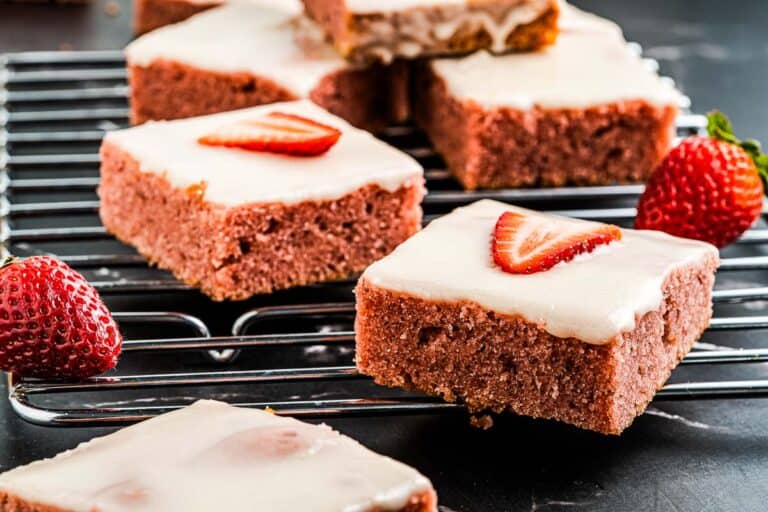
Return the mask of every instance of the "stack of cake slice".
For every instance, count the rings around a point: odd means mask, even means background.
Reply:
[[[304,7],[296,0],[232,1],[202,13],[139,38],[126,49],[132,90],[132,122],[189,117],[305,97],[357,126],[373,132],[407,120],[412,113],[460,183],[467,189],[531,186],[594,185],[644,181],[671,145],[678,108],[685,100],[672,84],[659,77],[626,41],[616,24],[554,0],[434,1],[304,0]],[[143,0],[137,15],[164,10]],[[202,8],[198,0],[193,0],[180,19]]]

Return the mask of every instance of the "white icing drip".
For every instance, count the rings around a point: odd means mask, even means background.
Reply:
[[[295,30],[294,20],[300,11],[297,3],[289,2],[277,4],[269,0],[252,0],[232,3],[206,11],[180,23],[164,27],[138,38],[126,48],[126,57],[129,65],[146,67],[159,60],[173,61],[200,69],[229,73],[235,72],[248,73],[269,79],[289,90],[297,97],[307,97],[324,77],[349,66],[325,40],[322,31],[308,29],[312,22],[302,19],[301,30]]]
[[[318,512],[353,512],[371,510],[393,511],[404,507],[411,497],[432,490],[429,481],[413,469],[392,459],[377,454],[326,426],[315,426],[261,411],[235,408],[219,402],[201,401],[189,407],[130,427],[108,436],[95,439],[57,457],[13,470],[0,476],[0,489],[31,502],[78,512],[208,512],[219,510],[234,512],[293,512],[303,510]]]
[[[251,203],[276,202],[291,204],[309,200],[335,200],[372,183],[392,192],[404,186],[421,185],[423,172],[421,166],[411,157],[377,139],[368,133],[353,127],[307,100],[279,103],[219,114],[175,121],[146,123],[129,129],[109,132],[104,141],[116,145],[139,162],[141,172],[164,175],[172,185],[182,189],[205,182],[205,201],[228,206],[234,206]],[[203,146],[197,142],[198,138],[232,122],[260,116],[273,111],[293,113],[336,127],[342,131],[341,139],[328,153],[315,157],[296,157],[219,147]]]
[[[510,7],[503,20],[499,21],[487,10],[480,5],[469,2],[412,2],[408,1],[389,3],[381,9],[373,9],[367,4],[346,5],[349,11],[358,14],[374,12],[392,12],[402,11],[397,19],[397,31],[389,19],[385,18],[368,22],[365,34],[359,35],[355,45],[365,48],[365,52],[376,56],[384,62],[390,62],[397,56],[409,58],[428,54],[431,47],[450,39],[461,29],[469,27],[470,31],[484,31],[491,36],[491,49],[498,54],[508,50],[506,40],[516,28],[534,21],[550,8],[557,5],[553,0],[529,0]],[[432,14],[430,8],[436,8],[440,10]]]
[[[490,248],[495,223],[504,211],[519,211],[534,215],[545,215],[494,201],[484,200],[458,210],[433,222],[386,257],[368,268],[362,277],[376,286],[433,301],[470,301],[502,314],[519,315],[557,337],[573,337],[595,345],[605,343],[618,334],[634,329],[637,316],[657,309],[661,305],[663,281],[673,269],[719,255],[715,247],[705,243],[676,238],[659,232],[623,230],[623,239],[547,271],[529,275],[515,275],[504,272],[493,263]]]
[[[670,81],[661,79],[625,41],[620,28],[612,22],[565,5],[561,13],[561,32],[555,44],[538,52],[494,56],[484,51],[459,59],[439,59],[432,62],[433,69],[444,80],[453,96],[465,101],[471,101],[486,107],[508,107],[526,110],[538,106],[546,108],[581,108],[618,101],[639,99],[660,105],[681,105],[683,97]]]
[[[549,0],[531,0],[510,10],[500,24],[489,12],[473,9],[452,20],[441,23],[434,27],[432,33],[440,40],[450,39],[457,31],[461,27],[465,25],[482,27],[492,40],[491,51],[498,53],[502,53],[508,50],[506,42],[509,36],[516,28],[534,21],[548,9],[552,7],[553,2]]]

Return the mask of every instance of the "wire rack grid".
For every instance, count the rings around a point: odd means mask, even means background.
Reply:
[[[138,356],[135,364],[121,362],[116,372],[77,383],[8,378],[9,400],[14,410],[28,421],[49,426],[95,425],[133,422],[172,410],[201,397],[223,398],[242,406],[265,407],[296,416],[415,413],[461,410],[461,406],[410,393],[379,389],[358,373],[352,363],[354,340],[351,280],[329,283],[235,305],[211,305],[194,290],[162,271],[147,268],[144,258],[110,238],[98,220],[98,144],[106,131],[126,126],[128,85],[121,52],[31,52],[0,55],[0,246],[7,255],[55,254],[85,275],[109,302],[123,331],[143,334],[126,338],[123,360]],[[422,134],[410,126],[394,126],[379,136],[415,157],[425,166],[429,191],[425,201],[426,222],[451,209],[484,198],[524,204],[570,216],[629,224],[635,216],[634,203],[643,190],[642,185],[503,190],[467,192],[459,189]],[[743,272],[747,279],[719,279],[713,300],[726,309],[760,311],[768,292],[753,276],[768,269],[768,232],[763,221],[724,255],[720,276]],[[757,378],[742,380],[695,380],[667,384],[659,393],[657,399],[745,398],[768,395],[768,380]],[[726,349],[702,342],[683,362],[684,367],[768,362],[768,348]],[[749,314],[717,314],[709,333],[768,330],[768,316]],[[704,117],[686,112],[678,120],[679,137],[701,132],[705,124]],[[189,363],[181,354],[208,354]],[[257,363],[241,354],[257,350]],[[229,386],[245,388],[241,393],[228,392]],[[736,281],[743,286],[722,286]],[[294,359],[281,357],[290,351]]]

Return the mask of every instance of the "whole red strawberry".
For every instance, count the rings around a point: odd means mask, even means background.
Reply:
[[[21,377],[83,379],[103,372],[114,367],[121,349],[122,339],[117,325],[95,289],[79,274],[63,262],[48,256],[36,256],[21,260],[10,258],[5,261],[0,269],[0,368]]]
[[[658,230],[682,237],[707,241],[719,247],[724,247],[739,238],[761,215],[764,191],[763,180],[768,177],[768,156],[761,153],[760,144],[755,140],[741,141],[734,136],[730,121],[720,111],[708,114],[708,137],[695,136],[684,140],[670,152],[651,176],[638,205],[636,228]]]

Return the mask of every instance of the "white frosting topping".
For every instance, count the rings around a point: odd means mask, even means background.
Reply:
[[[431,490],[431,483],[415,470],[397,461],[377,454],[325,425],[317,426],[255,410],[235,408],[220,402],[200,401],[187,408],[152,419],[101,438],[94,439],[56,457],[13,470],[0,476],[0,489],[26,500],[75,512],[256,512],[294,512],[304,510],[316,512],[362,512],[370,510],[392,511],[401,509],[411,497]]]
[[[717,249],[709,244],[673,237],[660,232],[624,230],[622,239],[546,271],[528,275],[517,275],[504,272],[493,262],[490,247],[495,223],[504,211],[519,211],[534,215],[546,215],[489,200],[484,200],[460,209],[431,223],[423,230],[397,248],[393,253],[369,267],[362,276],[375,286],[432,301],[469,301],[501,314],[519,315],[557,337],[571,337],[593,344],[602,344],[619,334],[634,329],[637,317],[659,308],[663,299],[662,284],[672,270],[718,255]]]
[[[358,34],[355,45],[366,47],[366,52],[376,54],[385,62],[390,62],[396,55],[411,58],[430,52],[430,47],[437,42],[441,43],[451,38],[460,30],[476,32],[483,28],[491,38],[491,49],[498,53],[507,51],[507,38],[518,27],[532,22],[558,4],[553,0],[523,0],[516,4],[504,5],[466,1],[424,1],[400,0],[392,2],[346,1],[347,9],[356,14],[363,14],[383,12],[400,14],[395,18],[396,26],[387,18],[369,20],[364,34]]]
[[[286,0],[250,0],[235,2],[203,12],[180,23],[164,27],[140,37],[126,48],[126,57],[129,65],[146,67],[158,60],[169,60],[202,69],[225,73],[242,72],[268,78],[292,92],[297,97],[307,97],[324,76],[349,66],[324,39],[324,34],[308,20],[302,19],[301,30],[295,30],[300,7],[298,2]]]
[[[173,185],[181,189],[205,183],[205,201],[227,206],[233,206],[251,203],[276,202],[292,204],[308,200],[336,200],[369,184],[375,184],[391,192],[423,181],[423,169],[413,158],[325,111],[308,100],[280,103],[195,118],[163,122],[150,122],[136,127],[107,133],[105,142],[116,145],[138,161],[142,172],[161,174]],[[338,143],[325,154],[314,157],[299,157],[221,147],[204,146],[196,142],[200,137],[236,121],[257,117],[273,111],[296,114],[338,128],[342,133]]]
[[[581,108],[618,101],[640,99],[659,105],[680,105],[684,99],[674,85],[658,76],[626,42],[620,28],[612,22],[566,5],[561,12],[561,31],[556,43],[537,52],[495,56],[483,51],[458,59],[439,59],[432,62],[433,69],[445,82],[449,90],[455,97],[489,107],[507,107],[526,110],[538,106],[546,108]]]

